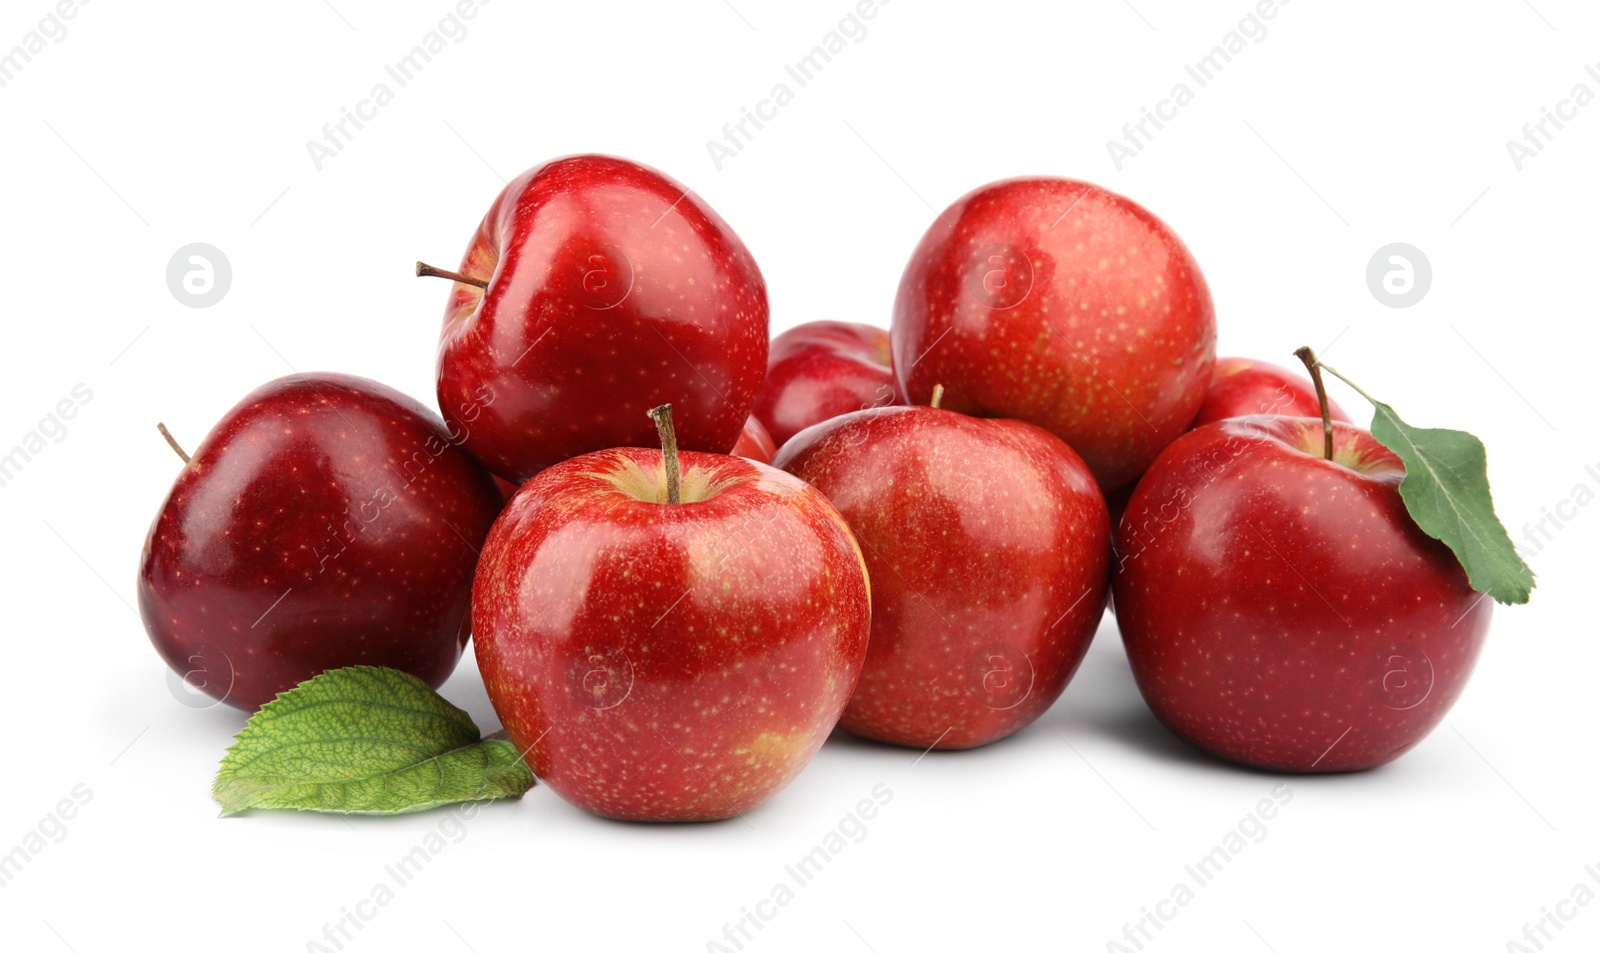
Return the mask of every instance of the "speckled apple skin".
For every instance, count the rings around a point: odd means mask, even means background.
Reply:
[[[658,445],[647,409],[670,402],[681,449],[725,452],[735,444],[765,373],[768,350],[768,299],[757,264],[732,229],[702,199],[660,172],[623,159],[584,154],[558,159],[525,172],[504,187],[472,238],[458,271],[489,282],[486,290],[453,282],[441,334],[436,389],[444,419],[467,430],[466,447],[495,473],[517,484],[561,459],[608,447]]]
[[[889,333],[872,325],[834,321],[813,321],[793,327],[776,336],[771,343],[767,374],[757,397],[754,412],[779,447],[802,429],[835,416],[872,407],[900,404],[893,369]]]
[[[746,813],[789,783],[810,760],[835,725],[861,670],[870,626],[870,594],[862,557],[845,523],[820,493],[785,473],[741,458],[683,453],[684,503],[667,504],[660,451],[617,449],[583,455],[551,467],[524,485],[488,535],[474,585],[474,646],[496,714],[541,781],[577,807],[605,817],[652,821],[709,821]]]
[[[1371,768],[1391,761],[1416,745],[1440,722],[1464,689],[1488,632],[1493,602],[1473,591],[1452,552],[1415,526],[1398,492],[1404,464],[1360,427],[1335,423],[1335,461],[1323,460],[1321,421],[1255,416],[1215,422],[1185,435],[1158,458],[1136,489],[1119,530],[1115,597],[1118,621],[1136,682],[1155,715],[1182,738],[1216,756],[1256,767],[1287,772],[1336,772]]]
[[[1211,295],[1194,258],[1170,228],[1135,202],[1082,181],[1042,177],[1013,179],[986,185],[958,200],[933,223],[911,256],[899,288],[892,322],[893,359],[900,387],[910,404],[928,404],[934,385],[944,385],[943,407],[973,415],[1022,419],[1050,430],[1079,452],[1107,492],[1133,482],[1162,449],[1190,426],[1210,383],[1217,334]]]
[[[147,634],[167,664],[180,674],[201,672],[190,684],[247,711],[326,669],[361,664],[400,668],[437,687],[451,674],[468,640],[468,612],[476,552],[500,508],[501,498],[490,475],[452,441],[441,420],[412,398],[374,381],[343,374],[318,373],[289,376],[257,388],[224,416],[198,446],[163,503],[144,543],[136,594]]]
[[[1292,417],[1321,417],[1320,403],[1305,371],[1297,373],[1268,362],[1243,357],[1219,357],[1214,366],[1212,380],[1201,408],[1190,429],[1227,418],[1262,414]],[[1349,422],[1349,418],[1337,404],[1330,400],[1330,414],[1333,420]]]
[[[758,419],[753,415],[747,419],[739,438],[729,454],[764,463],[770,463],[776,450],[774,441]]]
[[[826,494],[850,525],[865,555],[874,593],[872,631],[865,667],[840,726],[860,736],[912,747],[968,748],[999,740],[1032,722],[1058,698],[1082,660],[1102,616],[1109,579],[1109,527],[1105,503],[1087,467],[1072,449],[1041,428],[1017,421],[980,419],[928,407],[888,407],[850,413],[807,428],[781,448],[774,462]]]

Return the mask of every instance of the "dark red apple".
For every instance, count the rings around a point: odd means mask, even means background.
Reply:
[[[1106,494],[1105,497],[1114,538],[1116,530],[1127,507],[1130,498],[1135,489],[1134,484]]]
[[[898,290],[891,332],[895,367],[902,393],[911,404],[927,403],[936,383],[945,386],[944,408],[980,416],[1016,418],[1044,426],[1081,454],[1107,492],[1133,482],[1162,449],[1190,426],[1211,380],[1216,332],[1212,298],[1195,260],[1169,227],[1133,201],[1084,182],[1055,178],[1019,178],[984,186],[957,201],[934,222],[912,255]]]
[[[770,463],[776,450],[773,439],[756,417],[751,416],[747,420],[738,440],[729,454],[764,463]]]
[[[374,381],[342,374],[297,374],[258,387],[223,417],[197,448],[163,503],[144,544],[137,586],[139,607],[149,637],[168,665],[209,695],[250,711],[325,669],[362,664],[402,669],[437,687],[451,674],[467,641],[470,588],[478,550],[502,503],[491,476],[459,447],[441,420],[409,397]]]
[[[670,502],[661,451],[625,448],[596,452],[548,468],[523,487],[489,533],[474,585],[474,650],[496,713],[540,780],[569,802],[604,817],[660,821],[711,820],[746,813],[783,787],[805,766],[833,728],[861,670],[870,623],[869,589],[861,556],[844,522],[820,493],[781,471],[737,457],[685,452],[681,456],[681,502]]]
[[[1155,715],[1181,737],[1218,757],[1276,771],[1321,772],[1366,769],[1389,762],[1419,743],[1443,718],[1465,687],[1488,630],[1492,602],[1473,591],[1451,550],[1416,527],[1398,492],[1405,465],[1366,431],[1345,423],[1333,423],[1334,456],[1324,460],[1321,420],[1252,415],[1205,425],[1178,439],[1155,462],[1138,485],[1119,530],[1115,598],[1118,620],[1135,679]]]
[[[872,631],[865,668],[840,724],[857,735],[912,747],[967,748],[995,741],[1031,723],[1056,700],[1079,665],[1102,617],[1109,574],[1109,529],[1105,503],[1087,467],[1072,449],[1041,428],[1017,421],[977,418],[921,406],[878,408],[836,417],[803,431],[780,449],[774,463],[814,485],[832,500],[860,542],[872,584]]]
[[[867,408],[899,404],[891,362],[889,334],[882,329],[865,324],[831,321],[817,321],[801,324],[782,333],[772,340],[765,382],[758,393],[754,412],[779,446],[804,428],[835,416]]]
[[[1206,398],[1192,425],[1196,427],[1222,419],[1259,414],[1292,417],[1320,417],[1320,406],[1316,393],[1303,374],[1263,361],[1239,357],[1220,357],[1216,361]],[[1330,413],[1333,420],[1349,422],[1348,416],[1330,399]]]
[[[695,194],[662,173],[623,159],[584,154],[550,161],[515,178],[496,199],[468,246],[449,297],[439,350],[438,400],[445,419],[463,434],[466,448],[497,474],[517,484],[559,460],[610,446],[655,446],[647,408],[671,402],[683,448],[724,452],[734,446],[763,378],[767,360],[768,307],[765,283],[752,257],[729,226]],[[441,273],[419,265],[419,273]]]

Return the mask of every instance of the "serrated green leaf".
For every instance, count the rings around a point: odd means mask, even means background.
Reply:
[[[353,666],[325,672],[279,695],[253,715],[224,756],[212,788],[224,817],[254,808],[287,809],[366,814],[397,814],[421,811],[448,803],[520,797],[535,782],[532,773],[509,742],[483,740],[473,720],[414,676],[393,669],[369,666]]]
[[[1388,404],[1372,400],[1375,409],[1371,432],[1377,440],[1400,457],[1407,468],[1399,491],[1412,518],[1425,533],[1445,543],[1460,561],[1473,588],[1504,604],[1525,604],[1536,584],[1532,570],[1522,560],[1493,509],[1484,445],[1473,435],[1456,430],[1414,428],[1404,422]]]

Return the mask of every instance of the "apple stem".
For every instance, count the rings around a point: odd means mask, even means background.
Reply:
[[[186,466],[191,462],[191,458],[187,452],[183,449],[170,432],[163,422],[158,422],[156,426],[158,430],[167,443],[177,455],[181,458]]]
[[[672,420],[670,404],[664,404],[647,411],[647,415],[653,420],[657,428],[661,443],[667,486],[667,503],[672,504],[681,504],[681,480],[679,454],[675,432]]]
[[[475,278],[455,272],[437,268],[420,261],[417,261],[415,272],[418,277],[441,277],[486,290],[488,286],[487,280]]]
[[[1313,381],[1320,408],[1324,435],[1324,456],[1326,460],[1333,460],[1333,431],[1329,401],[1321,372],[1322,366],[1309,346],[1302,346],[1294,352],[1307,367]]]
[[[944,389],[943,385],[935,383],[930,400],[930,407],[934,409],[938,409],[942,400]]]

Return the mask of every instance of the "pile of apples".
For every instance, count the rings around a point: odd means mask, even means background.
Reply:
[[[700,821],[745,813],[802,771],[833,729],[917,749],[978,747],[1019,731],[1052,706],[1076,671],[1112,597],[1136,682],[1156,715],[1184,739],[1222,758],[1278,771],[1348,771],[1386,763],[1423,739],[1460,694],[1487,632],[1490,611],[1450,551],[1415,525],[1397,492],[1404,465],[1291,372],[1253,360],[1216,358],[1214,304],[1194,258],[1166,224],[1130,200],[1077,180],[1026,177],[980,187],[940,214],[913,253],[899,286],[890,331],[837,321],[801,324],[769,342],[768,292],[754,259],[724,220],[677,181],[631,161],[589,154],[550,161],[512,180],[486,213],[455,272],[418,264],[418,273],[451,280],[437,359],[438,414],[380,383],[337,373],[297,374],[261,386],[231,410],[186,460],[145,541],[137,592],[146,631],[166,662],[214,697],[249,711],[324,670],[358,664],[396,667],[438,687],[472,639],[488,694],[507,734],[538,777],[568,801],[605,817]]]

